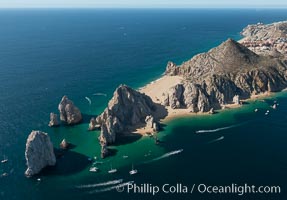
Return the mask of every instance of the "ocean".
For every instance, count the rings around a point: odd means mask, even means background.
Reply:
[[[126,138],[113,148],[114,155],[104,160],[100,159],[100,147],[97,139],[99,131],[87,132],[88,124],[91,117],[100,114],[106,106],[116,87],[123,83],[135,88],[139,88],[161,76],[169,60],[179,64],[197,54],[208,50],[229,38],[240,39],[240,32],[246,25],[260,22],[269,23],[287,19],[287,12],[283,9],[162,9],[35,9],[28,10],[14,9],[1,9],[0,15],[0,159],[8,158],[8,162],[0,165],[0,174],[9,173],[7,177],[0,177],[0,199],[14,200],[87,199],[264,199],[286,199],[287,155],[287,92],[282,92],[268,98],[264,101],[252,101],[240,108],[222,111],[213,116],[199,116],[175,119],[164,124],[164,130],[158,134],[163,143],[155,145],[153,140],[148,137],[136,138]],[[61,158],[55,168],[48,169],[34,178],[27,179],[23,174],[26,168],[24,155],[26,139],[32,130],[41,130],[48,133],[56,148],[64,137],[75,146]],[[47,127],[50,112],[57,112],[57,107],[63,95],[67,95],[80,109],[84,115],[84,123],[74,126]],[[219,186],[233,185],[280,186],[281,194],[243,194],[201,193],[197,190],[200,184]],[[171,186],[184,185],[189,189],[188,193],[176,191],[163,192],[162,187],[165,183]],[[138,190],[117,192],[115,188],[131,181],[139,186]],[[96,173],[88,172],[92,164],[86,160],[96,155],[100,172]],[[161,188],[155,195],[142,189],[145,184],[151,188]],[[140,172],[133,176],[128,175],[133,165]],[[118,169],[118,173],[114,174],[107,173],[111,166]],[[270,108],[274,100],[280,104],[276,110]],[[270,115],[264,116],[265,110],[270,110]],[[85,97],[89,97],[92,102],[90,106]],[[253,112],[257,107],[259,112]],[[125,154],[128,158],[122,159]],[[195,191],[191,192],[194,185]]]

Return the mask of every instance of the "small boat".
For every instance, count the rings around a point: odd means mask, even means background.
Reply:
[[[95,160],[98,158],[95,156],[94,159]]]
[[[266,113],[269,113],[269,110],[267,110]]]
[[[129,172],[130,175],[133,175],[138,173],[139,172],[135,169],[134,168],[133,164],[132,166],[132,170],[130,171]]]
[[[129,157],[126,155],[124,155],[123,158],[126,159]]]
[[[113,173],[116,173],[117,171],[117,169],[113,169],[111,165],[111,169],[107,172],[111,174]]]
[[[98,164],[102,164],[104,163],[100,161],[96,161],[93,163],[94,165]]]
[[[36,180],[40,182],[41,180],[41,178],[39,178]]]
[[[91,172],[97,172],[98,170],[98,168],[96,167],[92,167],[88,170]]]
[[[93,158],[89,157],[88,160],[89,161],[93,161]]]
[[[258,112],[258,111],[257,107],[254,111],[254,112]]]
[[[8,159],[5,159],[1,161],[1,163],[5,163],[8,162]]]
[[[271,107],[274,109],[278,108],[277,107],[277,104],[275,104]]]
[[[1,174],[1,177],[5,177],[8,176],[8,173],[5,173]]]
[[[268,115],[269,113],[270,112],[266,112],[265,115]]]

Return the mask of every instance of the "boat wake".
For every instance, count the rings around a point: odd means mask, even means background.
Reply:
[[[105,96],[106,98],[107,94],[103,93],[95,93],[92,95],[97,96]]]
[[[224,136],[222,136],[218,138],[207,143],[210,144],[224,139]]]
[[[123,191],[125,186],[130,185],[128,184],[132,184],[135,182],[133,181],[129,181],[124,183],[123,183],[113,186],[101,189],[94,190],[89,192],[89,194],[100,193],[109,191],[114,190]]]
[[[93,184],[83,185],[77,186],[75,187],[81,189],[84,188],[93,188],[107,186],[112,185],[119,184],[123,182],[123,179],[117,179],[119,180],[114,180],[101,183]]]
[[[196,134],[203,133],[211,133],[220,131],[233,128],[237,127],[243,124],[236,124],[238,125],[233,125],[225,127],[215,129],[205,130],[201,130],[195,131]]]
[[[85,97],[85,98],[89,103],[90,106],[92,102],[90,98],[89,97]]]
[[[165,154],[159,157],[158,157],[144,163],[150,163],[155,161],[160,160],[164,158],[170,157],[170,156],[178,154],[182,152],[184,150],[182,149],[174,151],[173,151]]]

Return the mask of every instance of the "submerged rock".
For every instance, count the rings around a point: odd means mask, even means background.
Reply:
[[[50,113],[50,121],[48,125],[51,127],[58,126],[59,126],[59,123],[57,114],[53,113]]]
[[[58,107],[58,109],[60,113],[60,117],[61,121],[63,121],[70,125],[75,124],[76,124],[82,121],[82,115],[79,109],[74,104],[67,96],[63,96],[63,97]]]
[[[52,166],[56,164],[56,158],[54,152],[53,146],[47,133],[46,133],[39,131],[32,131],[28,137],[27,139],[26,146],[25,156],[27,164],[27,169],[25,173],[25,175],[29,177],[39,173],[42,169],[48,166]]]

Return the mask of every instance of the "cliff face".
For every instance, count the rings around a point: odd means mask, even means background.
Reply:
[[[274,92],[279,91],[287,87],[287,64],[286,60],[267,56],[258,55],[250,50],[246,47],[233,40],[229,39],[220,45],[210,50],[209,52],[196,55],[190,60],[184,63],[180,66],[177,66],[173,63],[169,62],[165,74],[170,76],[177,75],[184,77],[185,83],[171,87],[165,96],[164,104],[173,108],[190,108],[191,112],[206,112],[213,108],[218,108],[223,104],[233,102],[233,97],[239,95],[240,98],[247,98],[251,95],[269,91]]]
[[[61,121],[63,121],[70,125],[80,123],[82,119],[82,115],[78,107],[75,106],[73,102],[69,99],[68,98],[67,96],[63,96],[63,97],[60,103],[59,104],[58,109],[60,113],[60,117]]]
[[[53,148],[53,146],[47,133],[46,133],[39,131],[32,131],[28,137],[27,139],[26,146],[25,156],[27,164],[27,169],[25,173],[26,176],[32,176],[39,173],[41,170],[47,166],[52,166],[56,164],[56,160]]]
[[[96,122],[101,125],[101,132],[100,139],[101,143],[105,143],[107,144],[116,142],[116,135],[124,133],[122,132],[129,131],[136,126],[141,125],[145,125],[145,121],[146,117],[153,114],[156,108],[153,102],[150,97],[146,96],[146,95],[134,90],[125,85],[120,85],[115,91],[112,99],[109,101],[108,106],[101,115],[96,118]]]

